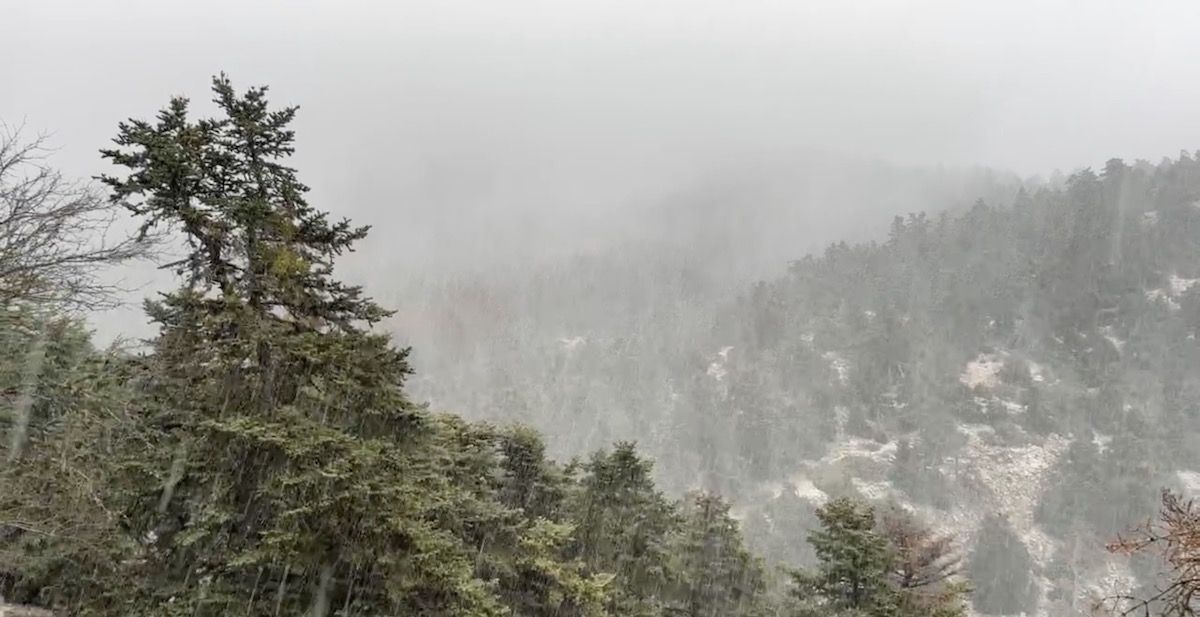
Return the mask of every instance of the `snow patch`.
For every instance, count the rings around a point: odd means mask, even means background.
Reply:
[[[1173,296],[1178,296],[1185,293],[1200,280],[1196,278],[1184,278],[1177,276],[1179,275],[1172,274],[1169,280],[1170,289]]]
[[[969,438],[964,450],[970,470],[993,495],[988,496],[993,512],[1007,514],[1021,533],[1033,528],[1033,513],[1040,495],[1044,476],[1066,449],[1069,440],[1060,436],[1053,436],[1046,439],[1044,444],[1020,446],[998,446],[987,443],[983,435],[992,431],[991,427],[980,425],[963,425],[958,428]]]
[[[836,374],[838,380],[841,385],[846,385],[848,381],[848,377],[849,363],[836,352],[831,351],[823,353],[822,357],[829,362],[831,367]]]
[[[1009,414],[1021,414],[1026,411],[1026,407],[1016,402],[1004,399],[999,399],[1000,404],[1002,405]]]
[[[1029,368],[1032,380],[1037,383],[1045,383],[1045,369],[1039,364],[1032,361],[1027,361]]]
[[[1060,436],[1051,436],[1042,443],[1023,446],[1000,446],[989,444],[982,436],[992,428],[978,425],[964,425],[958,428],[969,438],[964,450],[967,460],[966,472],[986,490],[982,496],[987,511],[1005,514],[1018,534],[1025,540],[1033,557],[1044,567],[1052,555],[1054,543],[1034,522],[1034,513],[1049,471],[1066,450],[1069,440]]]
[[[794,494],[798,497],[806,500],[818,505],[824,505],[828,500],[828,495],[823,491],[816,487],[811,480],[804,476],[799,475],[792,478],[792,484],[794,488]]]
[[[960,377],[960,381],[969,387],[978,387],[993,388],[1000,384],[999,373],[1004,366],[1004,361],[992,354],[982,354],[975,360],[967,363]]]
[[[1181,470],[1176,473],[1178,479],[1182,486],[1184,491],[1189,497],[1196,496],[1200,496],[1200,472],[1188,470]]]
[[[1170,296],[1166,290],[1160,288],[1147,291],[1145,294],[1149,301],[1160,301],[1166,304],[1167,308],[1172,311],[1181,309],[1181,305],[1172,298]]]
[[[723,379],[728,374],[724,363],[728,361],[728,353],[734,348],[731,346],[725,346],[715,354],[721,359],[715,361],[710,364],[707,370],[707,375],[714,378],[719,381]]]
[[[1167,287],[1163,288],[1153,289],[1145,292],[1147,299],[1151,301],[1161,301],[1165,303],[1170,310],[1179,310],[1182,306],[1174,299],[1184,294],[1193,286],[1200,281],[1198,278],[1184,278],[1175,274],[1169,276]]]
[[[872,482],[852,477],[851,482],[861,495],[870,501],[881,501],[895,494],[895,489],[890,481],[884,481]]]
[[[889,464],[893,462],[898,448],[898,443],[894,441],[884,444],[868,439],[853,437],[833,443],[825,456],[818,463],[822,465],[832,465],[847,458],[854,457],[864,458],[882,464]]]
[[[1127,560],[1109,559],[1106,565],[1105,574],[1093,589],[1104,597],[1110,597],[1114,595],[1128,593],[1134,586],[1136,579],[1129,565]]]
[[[560,338],[559,341],[563,348],[569,351],[574,350],[586,344],[587,342],[583,336],[576,336],[569,338]]]
[[[1108,340],[1115,348],[1118,352],[1122,352],[1126,343],[1127,342],[1115,336],[1112,326],[1105,326],[1099,330],[1107,341]]]

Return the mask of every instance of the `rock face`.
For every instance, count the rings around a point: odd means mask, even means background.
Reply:
[[[1100,549],[1081,550],[1081,536],[1066,540],[1055,537],[1037,522],[1037,511],[1050,480],[1067,453],[1074,436],[1054,433],[1040,436],[1009,427],[1017,433],[1001,435],[994,425],[966,422],[953,427],[962,444],[931,467],[947,486],[947,507],[935,507],[895,486],[890,478],[897,464],[898,439],[883,442],[846,435],[839,422],[836,441],[828,445],[826,455],[801,466],[787,483],[770,483],[760,490],[761,499],[752,499],[736,512],[743,522],[770,511],[786,492],[817,507],[830,497],[822,488],[836,482],[853,487],[859,497],[881,504],[893,503],[913,512],[939,531],[956,535],[969,552],[984,520],[991,515],[1002,515],[1020,538],[1036,566],[1033,576],[1038,592],[1038,615],[1059,615],[1063,607],[1080,611],[1096,599],[1131,592],[1137,582],[1125,557],[1106,554]],[[1002,354],[981,355],[964,368],[960,381],[974,389],[974,404],[984,409],[996,409],[1015,417],[1026,409],[1002,397]],[[1058,563],[1068,564],[1073,592],[1064,598],[1050,574]],[[1180,469],[1176,474],[1183,489],[1200,493],[1200,473]],[[1096,434],[1093,439],[1101,453],[1112,441],[1112,436]]]
[[[1070,559],[1072,544],[1055,539],[1035,522],[1035,511],[1048,477],[1067,448],[1068,440],[1058,434],[1024,446],[1007,446],[994,444],[994,428],[982,425],[964,425],[956,428],[968,439],[960,454],[942,465],[939,472],[960,486],[971,486],[970,493],[956,497],[951,508],[941,509],[917,503],[885,479],[896,450],[896,441],[881,445],[860,439],[849,439],[831,445],[829,455],[797,472],[789,484],[792,494],[818,507],[829,497],[811,479],[844,473],[862,497],[879,504],[896,503],[919,516],[939,531],[953,533],[970,549],[985,517],[998,513],[1007,518],[1040,570],[1034,577],[1040,591],[1038,615],[1055,615],[1050,598],[1054,583],[1044,574],[1057,557],[1064,556],[1074,565],[1082,584],[1077,587],[1077,597],[1068,600],[1069,604],[1081,607],[1094,598],[1130,591],[1134,580],[1123,557],[1109,556],[1090,564],[1082,564]],[[770,496],[757,504],[739,509],[738,516],[744,521],[758,510],[770,509],[769,502],[782,497],[783,485],[772,485],[764,489]],[[851,474],[873,466],[875,470],[862,475]],[[1089,558],[1096,559],[1096,551],[1089,551]]]

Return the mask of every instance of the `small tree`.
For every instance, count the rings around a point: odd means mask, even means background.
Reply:
[[[969,588],[965,581],[952,580],[958,572],[958,553],[952,537],[937,535],[905,513],[893,510],[877,521],[873,508],[842,497],[832,501],[817,512],[822,527],[808,537],[820,562],[814,572],[797,572],[793,574],[793,596],[802,601],[805,614],[843,614],[876,617],[961,617],[965,612],[964,598]]]
[[[1179,617],[1195,615],[1200,606],[1200,516],[1191,500],[1185,501],[1169,490],[1163,490],[1161,499],[1162,507],[1157,521],[1148,521],[1137,528],[1129,537],[1120,538],[1106,547],[1110,552],[1127,555],[1134,555],[1157,549],[1166,565],[1161,584],[1153,588],[1146,596],[1120,595],[1108,598],[1101,604],[1123,616],[1142,615],[1148,617],[1152,614],[1167,617]]]
[[[837,498],[816,511],[822,528],[811,533],[809,539],[820,563],[814,572],[794,572],[793,577],[794,586],[793,594],[798,598],[835,611],[850,610],[872,612],[887,600],[890,589],[887,579],[891,566],[887,539],[876,529],[875,511],[871,506],[861,505],[848,498]]]
[[[580,466],[583,474],[567,506],[571,519],[576,522],[575,539],[568,552],[568,558],[583,560],[596,571],[615,573],[614,592],[609,608],[610,613],[624,615],[652,615],[661,612],[664,602],[660,592],[671,587],[679,574],[671,562],[671,540],[683,523],[680,514],[655,486],[652,477],[652,462],[639,456],[633,443],[620,442],[610,451],[598,451]]]
[[[963,557],[955,537],[949,534],[938,534],[899,507],[893,506],[881,516],[880,525],[891,550],[890,582],[900,591],[901,606],[916,614],[929,615],[956,616],[965,614],[965,598],[970,589],[969,583],[959,578]]]
[[[683,582],[676,598],[679,612],[690,617],[750,617],[763,614],[766,577],[762,562],[746,549],[736,520],[731,517],[728,504],[718,496],[700,492],[687,494],[682,504],[684,517],[682,533],[673,552],[681,564]]]

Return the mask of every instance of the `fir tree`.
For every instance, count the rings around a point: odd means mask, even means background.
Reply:
[[[651,477],[652,464],[638,455],[632,443],[621,442],[610,451],[596,452],[582,468],[584,474],[570,504],[572,517],[578,525],[570,557],[583,559],[595,571],[614,573],[615,592],[609,610],[616,615],[659,615],[666,603],[660,592],[671,587],[679,574],[671,563],[671,541],[680,526],[680,515],[655,487]]]
[[[470,510],[471,491],[459,490],[446,475],[427,415],[403,393],[409,350],[393,348],[388,337],[369,329],[389,312],[333,277],[333,261],[368,233],[344,220],[335,223],[305,200],[307,189],[284,162],[293,152],[295,107],[272,109],[262,87],[238,94],[223,74],[212,82],[220,118],[191,120],[187,98],[175,98],[153,123],[135,119],[121,124],[115,148],[102,155],[128,171],[123,177],[103,176],[116,200],[143,219],[145,231],[167,226],[180,230],[190,250],[175,266],[185,285],[146,306],[160,330],[149,372],[161,442],[173,445],[172,460],[146,460],[138,463],[147,489],[130,516],[138,527],[160,531],[145,571],[154,581],[149,602],[162,607],[169,602],[196,615],[220,615],[234,609],[251,614],[295,613],[307,608],[320,617],[336,605],[428,615],[499,614],[502,610],[485,583],[472,577],[472,554],[444,523],[447,513]],[[158,481],[166,485],[158,496],[149,492]]]
[[[764,609],[763,596],[766,586],[765,574],[761,561],[746,550],[736,521],[730,516],[729,505],[718,496],[704,493],[691,493],[684,499],[682,535],[673,554],[680,563],[683,583],[675,600],[680,610],[689,617],[748,617],[761,614]]]
[[[854,610],[874,614],[891,600],[891,590],[886,579],[891,568],[887,539],[877,531],[874,508],[863,506],[848,498],[837,498],[816,511],[821,528],[812,532],[808,538],[820,562],[813,573],[797,572],[793,576],[795,585],[794,594],[801,600],[817,603],[821,606],[834,611]]]

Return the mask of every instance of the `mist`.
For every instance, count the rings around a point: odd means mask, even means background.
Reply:
[[[270,84],[278,101],[300,104],[298,165],[321,207],[375,226],[376,232],[347,264],[348,273],[386,301],[401,296],[401,279],[545,262],[634,242],[712,241],[705,229],[721,229],[755,239],[734,252],[737,277],[764,275],[831,241],[862,239],[881,232],[890,214],[968,204],[978,196],[932,186],[899,195],[886,168],[996,169],[1027,176],[1100,164],[1111,156],[1158,158],[1200,142],[1200,121],[1193,115],[1200,93],[1179,78],[1200,49],[1189,28],[1200,8],[1188,2],[1123,3],[1013,2],[963,5],[955,2],[522,2],[124,2],[118,7],[87,2],[21,0],[6,4],[0,119],[55,133],[56,163],[69,175],[85,177],[106,171],[96,155],[122,118],[151,116],[172,92],[204,100],[208,77],[224,70],[239,84]],[[865,161],[879,169],[877,186],[856,186],[862,198],[849,198],[843,187],[864,183],[850,171]],[[128,316],[96,316],[102,336]],[[698,211],[732,217],[737,228],[696,217]]]
[[[758,617],[808,605],[803,614],[1080,616],[1087,601],[1148,589],[1165,571],[1110,539],[1156,513],[1195,538],[1200,516],[1172,495],[1200,496],[1200,160],[1200,87],[1193,84],[1200,2],[1170,1],[603,0],[191,1],[7,0],[0,9],[0,139],[49,133],[53,168],[83,181],[123,167],[107,188],[149,200],[143,218],[186,224],[173,240],[193,242],[195,289],[227,299],[145,310],[139,301],[180,281],[145,259],[104,273],[124,290],[122,307],[80,315],[100,294],[85,274],[142,255],[142,248],[64,258],[96,213],[120,206],[68,187],[27,149],[0,147],[0,292],[0,358],[2,494],[0,600],[38,606],[36,614],[191,611],[195,614],[723,615]],[[192,98],[192,119],[220,114],[232,122],[187,133],[118,129],[124,119],[150,119],[176,95]],[[373,228],[331,275],[321,265],[350,239],[295,205],[299,177],[311,207]],[[255,117],[245,89],[266,84],[271,109],[300,106],[285,129]],[[257,134],[287,144],[296,129],[295,175],[264,163]],[[179,190],[177,152],[195,148],[197,181]],[[105,347],[115,339],[153,341],[153,350]],[[120,133],[131,155],[98,154]],[[870,589],[871,607],[837,604]],[[773,566],[816,568],[791,580]],[[845,593],[847,568],[868,577]],[[369,301],[340,284],[363,284]]]

